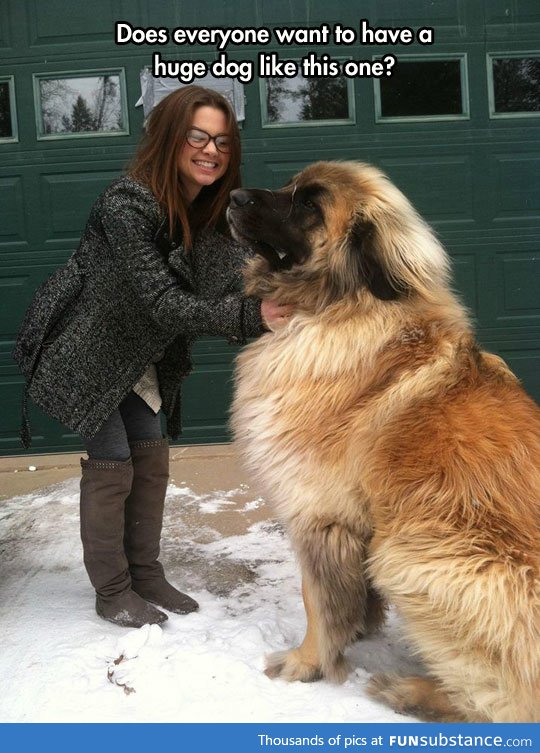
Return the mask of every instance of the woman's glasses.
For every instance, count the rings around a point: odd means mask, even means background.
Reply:
[[[191,128],[186,135],[186,140],[188,144],[194,148],[205,148],[209,142],[213,141],[217,150],[223,153],[229,153],[231,148],[231,137],[225,134],[220,134],[213,137],[203,130],[196,128]]]

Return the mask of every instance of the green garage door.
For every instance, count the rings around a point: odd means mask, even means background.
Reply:
[[[95,197],[122,169],[133,152],[142,127],[142,109],[134,106],[140,94],[139,72],[151,62],[152,47],[113,44],[114,21],[121,20],[138,27],[313,27],[338,24],[357,30],[360,18],[367,18],[371,27],[434,27],[435,43],[394,47],[385,45],[267,46],[283,59],[299,60],[310,52],[335,59],[369,60],[391,53],[399,58],[389,78],[271,78],[246,84],[243,125],[245,185],[276,187],[309,162],[318,159],[360,159],[381,165],[434,226],[454,260],[455,284],[474,313],[482,345],[506,358],[534,397],[540,398],[540,147],[540,59],[537,42],[540,37],[540,7],[537,0],[406,0],[337,1],[331,8],[318,0],[256,0],[249,5],[212,0],[195,3],[182,0],[95,0],[90,4],[72,0],[1,0],[0,9],[0,454],[18,454],[19,404],[23,381],[9,358],[18,324],[36,286],[71,254]],[[185,382],[184,443],[226,441],[231,368],[235,350],[218,338],[199,341],[195,354],[196,370]],[[35,452],[77,449],[78,439],[35,409],[31,411]],[[159,46],[161,57],[214,60],[212,48],[180,48]],[[256,61],[259,49],[237,47],[228,49],[230,58]]]

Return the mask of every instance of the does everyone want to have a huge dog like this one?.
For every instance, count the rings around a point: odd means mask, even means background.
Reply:
[[[377,168],[354,162],[320,162],[309,166],[278,191],[238,189],[232,193],[227,217],[234,237],[257,251],[245,273],[247,293],[297,306],[291,321],[248,345],[238,359],[232,421],[241,454],[286,527],[301,565],[308,632],[300,647],[270,656],[266,669],[268,676],[303,681],[324,677],[338,682],[346,677],[345,646],[381,625],[387,602],[395,605],[429,674],[417,677],[377,675],[370,682],[370,693],[400,711],[432,721],[540,722],[540,411],[501,358],[479,349],[466,311],[449,287],[449,262],[443,247],[403,194]]]

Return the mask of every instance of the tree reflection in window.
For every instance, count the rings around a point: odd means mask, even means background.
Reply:
[[[540,112],[540,58],[526,57],[514,57],[510,58],[496,58],[492,59],[493,69],[493,78],[495,109],[496,113]]]
[[[103,74],[105,75],[56,78],[39,78],[39,93],[41,113],[41,136],[92,133],[112,133],[125,131],[120,78],[118,74]]]
[[[306,79],[301,74],[293,78],[277,77],[266,79],[266,111],[268,124],[276,124],[305,123],[311,121],[321,121],[350,120],[347,81],[343,78],[312,78]]]

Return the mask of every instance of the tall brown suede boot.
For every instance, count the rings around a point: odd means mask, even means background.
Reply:
[[[159,624],[168,619],[166,615],[148,603],[131,589],[131,579],[123,544],[124,532],[124,514],[125,502],[131,488],[133,476],[132,461],[81,460],[82,471],[80,505],[81,537],[83,545],[84,563],[91,582],[96,591],[96,613],[105,619],[125,627],[140,627],[145,624]]]
[[[139,441],[130,445],[134,475],[131,491],[126,501],[124,547],[129,564],[133,590],[145,599],[175,613],[186,614],[199,609],[196,601],[176,589],[165,579],[163,567],[158,560],[166,491],[169,474],[169,449],[167,439]]]

